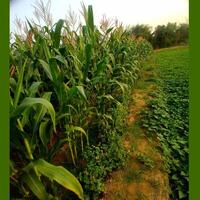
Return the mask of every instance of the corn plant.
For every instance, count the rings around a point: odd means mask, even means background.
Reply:
[[[119,120],[115,111],[123,110],[130,89],[134,84],[137,78],[141,63],[151,51],[151,46],[145,41],[139,41],[133,40],[127,31],[120,25],[111,27],[107,26],[103,31],[98,29],[94,24],[92,5],[87,8],[82,4],[83,10],[82,14],[85,20],[85,25],[79,25],[77,30],[74,31],[73,23],[62,19],[53,25],[49,23],[45,26],[38,25],[27,20],[28,31],[25,40],[17,34],[15,42],[10,47],[10,113],[11,147],[11,188],[13,196],[20,198],[25,198],[34,199],[33,194],[40,199],[62,199],[63,195],[62,188],[58,187],[57,183],[76,194],[81,199],[83,199],[83,191],[79,182],[65,167],[73,168],[75,174],[80,167],[80,160],[85,149],[91,145],[102,143],[104,140],[109,141],[107,138],[111,132],[115,134],[119,131]],[[64,152],[65,156],[59,156]],[[55,160],[59,160],[58,164]]]

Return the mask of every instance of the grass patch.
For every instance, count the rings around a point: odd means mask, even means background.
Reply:
[[[141,170],[137,170],[132,168],[128,168],[125,173],[124,178],[125,183],[140,182],[142,177],[141,176],[141,175],[143,171],[144,170],[139,169]]]

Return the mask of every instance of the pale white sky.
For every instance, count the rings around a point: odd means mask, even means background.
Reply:
[[[141,24],[148,24],[153,27],[159,24],[165,24],[168,22],[188,22],[189,16],[189,0],[83,0],[85,5],[92,5],[93,7],[95,23],[98,25],[101,18],[103,14],[110,18],[116,18],[120,21],[125,25],[134,25],[138,23]],[[32,6],[35,2],[35,0],[13,0],[10,6],[10,31],[14,31],[15,29],[14,21],[16,16],[17,16],[23,20],[26,18],[24,17],[33,18],[33,10],[34,10]],[[55,21],[61,18],[65,18],[70,5],[73,11],[74,10],[76,14],[79,14],[79,10],[81,10],[80,0],[51,0],[51,10]],[[46,2],[46,0],[43,1]]]

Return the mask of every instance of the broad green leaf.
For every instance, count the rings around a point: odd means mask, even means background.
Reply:
[[[68,94],[69,92],[69,99],[71,99],[77,95],[77,92],[79,92],[84,99],[87,100],[87,98],[85,94],[83,86],[72,86],[74,87],[70,88]]]
[[[72,87],[69,89],[68,90],[68,99],[70,100],[74,99],[72,98],[75,97],[77,93],[77,89],[74,85],[74,87]]]
[[[186,197],[186,194],[181,190],[178,191],[179,199],[182,199]]]
[[[103,114],[103,117],[107,119],[111,119],[109,120],[113,121],[113,119],[111,115]]]
[[[52,57],[48,46],[46,40],[42,38],[43,40],[42,41],[42,45],[41,47],[44,51],[44,55],[45,53],[46,60],[48,60]]]
[[[105,98],[109,100],[115,101],[116,100],[112,97],[113,96],[109,94],[107,95],[103,95],[97,98]]]
[[[63,26],[64,22],[64,20],[60,19],[57,23],[55,29],[55,31],[53,35],[54,39],[53,37],[52,39],[54,43],[54,47],[57,48],[59,47],[61,35],[61,30]]]
[[[79,131],[85,134],[86,136],[86,133],[83,128],[76,126],[72,126],[70,127],[72,131],[76,131],[74,130]]]
[[[30,189],[37,197],[38,199],[43,200],[48,200],[49,198],[44,186],[37,176],[33,170],[30,170],[30,171],[24,174],[22,178],[22,179],[27,185]]]
[[[112,80],[111,83],[114,83],[118,85],[123,93],[125,93],[125,90],[128,89],[128,85],[124,83],[122,83],[116,80]]]
[[[97,98],[105,98],[109,100],[109,101],[113,101],[114,102],[118,105],[121,105],[121,103],[114,98],[113,99],[112,95],[108,94],[109,95],[103,95]]]
[[[67,60],[62,56],[59,55],[55,56],[56,57],[54,58],[62,63],[67,67],[68,67],[68,65]]]
[[[33,127],[33,132],[34,134],[37,130],[37,128],[40,122],[44,116],[47,110],[46,110],[47,108],[43,105],[42,104],[40,105],[36,108],[35,121]],[[52,92],[46,92],[42,97],[42,98],[47,100],[50,101],[51,96]]]
[[[72,114],[67,113],[63,113],[65,114],[62,114],[56,118],[56,122],[57,122],[63,118],[67,117],[65,116],[70,116]]]
[[[75,71],[77,75],[78,75],[80,80],[84,79],[83,78],[83,72],[81,70],[82,63],[80,61],[76,56],[72,56],[74,60],[73,63],[74,61],[74,66],[76,70],[77,71]]]
[[[18,107],[14,110],[13,111],[10,116],[12,118],[16,117],[17,116],[21,115],[21,114],[26,108],[31,107],[37,104],[43,104],[41,105],[45,106],[49,113],[51,117],[54,129],[55,132],[55,111],[51,103],[47,100],[43,98],[35,98],[27,97],[27,99],[26,97]]]
[[[59,81],[58,78],[60,74],[60,70],[58,66],[55,58],[51,58],[49,61],[49,65],[51,72],[51,73],[53,80],[54,84],[55,83]]]
[[[43,60],[39,59],[39,61],[41,64],[47,76],[50,80],[53,80],[52,73],[51,75],[51,70],[49,64],[47,63]]]
[[[69,128],[70,132],[78,131],[85,135],[86,139],[88,140],[87,134],[86,133],[84,129],[80,127],[76,126],[70,126],[70,130]]]
[[[59,166],[55,166],[49,163],[42,159],[36,160],[33,164],[37,169],[39,173],[47,177],[51,180],[53,180],[55,181],[67,189],[70,190],[76,194],[82,200],[84,199],[82,186],[81,185],[74,175],[69,172],[68,170],[63,167]]]
[[[82,86],[76,86],[76,87],[81,95],[82,95],[85,100],[87,100],[87,98],[85,94],[84,87]]]
[[[113,73],[113,69],[111,65],[109,64],[106,65],[111,74]]]
[[[47,134],[49,135],[50,133],[49,132],[47,133],[47,127],[49,120],[48,118],[47,120],[41,123],[39,129],[39,136],[42,142],[42,144],[46,147],[47,144],[49,140],[49,136],[48,138]]]
[[[89,30],[90,28],[91,32],[94,32],[94,23],[93,14],[93,10],[91,5],[89,5],[88,8],[88,13],[86,14],[88,14],[87,18],[88,22],[88,25],[87,23]]]
[[[18,104],[18,100],[19,102],[20,95],[22,91],[22,87],[24,74],[25,68],[28,58],[27,58],[24,63],[21,69],[20,68],[19,78],[18,80],[16,89],[14,97],[14,108],[15,106],[15,109]]]
[[[85,52],[84,50],[85,54],[85,58],[86,62],[83,70],[84,70],[85,75],[85,79],[87,77],[91,61],[92,57],[92,45],[89,43],[85,45]]]
[[[36,82],[33,82],[28,91],[28,96],[31,97],[35,97],[35,95],[38,91],[39,87],[41,86],[42,82],[38,82],[40,81]]]
[[[82,33],[85,38],[86,38],[88,33],[87,30],[87,26],[83,25],[82,29]]]
[[[13,93],[14,93],[14,92],[16,89],[17,84],[14,78],[10,78],[10,87]]]
[[[97,65],[97,70],[95,76],[97,76],[101,73],[104,72],[105,68],[106,70],[106,64],[105,60],[100,61]]]
[[[75,113],[78,114],[77,108],[76,110],[75,107],[71,105],[65,105],[69,108],[71,109],[69,110],[74,110]]]

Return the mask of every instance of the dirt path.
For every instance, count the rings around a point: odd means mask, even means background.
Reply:
[[[150,98],[148,94],[154,89],[154,85],[151,83],[146,84],[145,80],[152,76],[152,72],[148,70],[148,72],[144,71],[143,76],[140,83],[137,88],[133,91],[132,98],[132,102],[129,109],[129,114],[127,118],[127,124],[130,129],[126,136],[124,140],[124,145],[126,149],[130,152],[130,158],[128,162],[124,168],[116,171],[112,173],[110,177],[107,181],[105,185],[105,196],[100,200],[169,200],[168,189],[168,178],[167,174],[163,169],[163,161],[162,157],[160,153],[157,149],[158,143],[155,139],[150,139],[145,136],[145,132],[140,127],[138,124],[139,118],[138,114],[145,105],[146,100]]]

